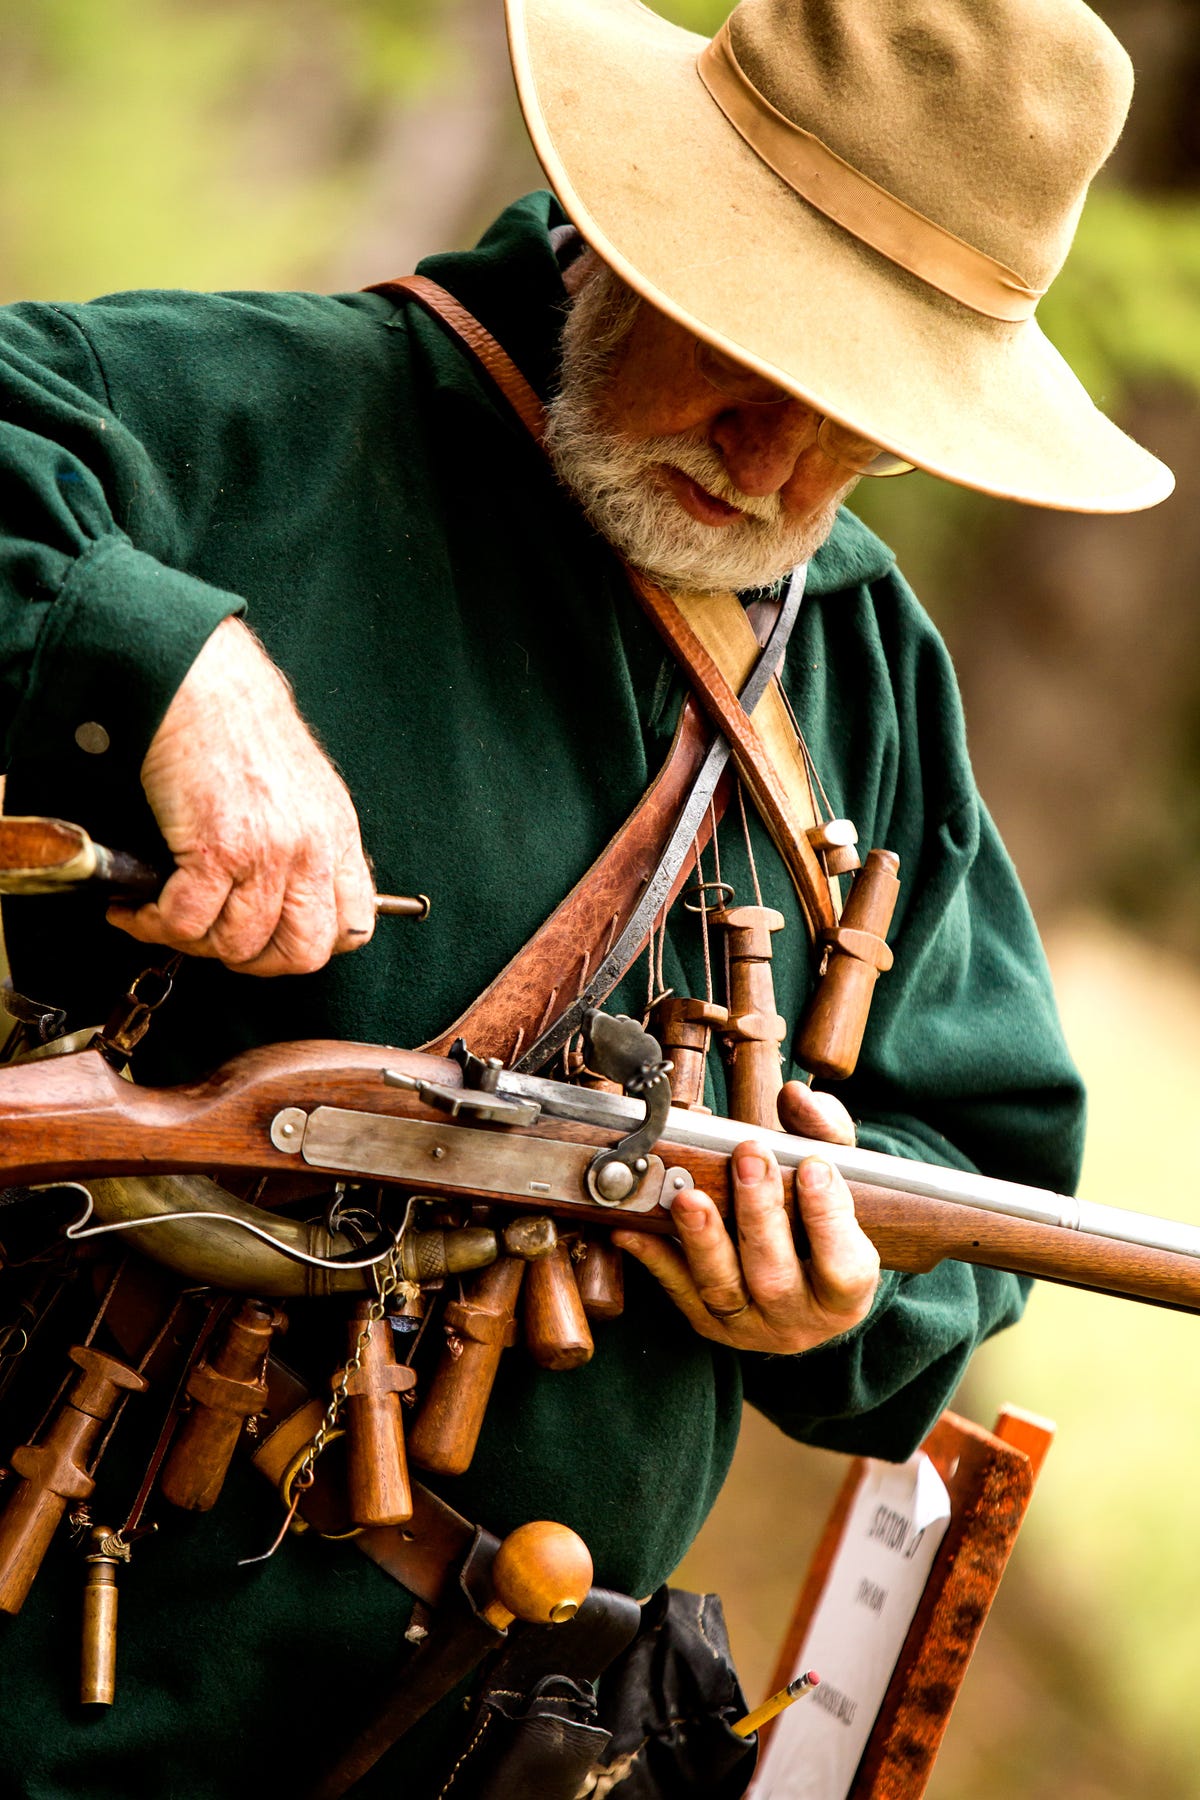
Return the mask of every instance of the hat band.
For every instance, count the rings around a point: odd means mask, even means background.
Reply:
[[[1013,271],[912,208],[845,161],[820,140],[785,117],[755,88],[736,59],[727,23],[697,57],[697,69],[705,88],[732,126],[756,154],[805,200],[848,232],[939,291],[986,316],[1014,323],[1031,318],[1044,291],[1031,288]]]

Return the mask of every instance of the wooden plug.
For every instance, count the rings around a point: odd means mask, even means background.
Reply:
[[[809,829],[806,835],[820,857],[827,876],[834,877],[856,871],[861,865],[857,851],[858,833],[852,822],[845,819],[834,819]]]
[[[70,1503],[88,1499],[96,1486],[87,1465],[105,1426],[125,1394],[146,1391],[147,1381],[129,1366],[90,1347],[72,1346],[68,1356],[82,1371],[41,1443],[22,1446],[13,1453],[10,1466],[20,1478],[0,1517],[0,1611],[13,1614],[20,1610],[56,1530]]]
[[[524,1286],[523,1319],[526,1346],[539,1366],[551,1371],[564,1371],[578,1367],[590,1360],[594,1350],[592,1335],[577,1283],[568,1245],[560,1240],[552,1252],[530,1262]]]
[[[493,1598],[481,1616],[498,1631],[503,1631],[517,1618],[531,1624],[564,1623],[575,1616],[592,1586],[593,1562],[585,1542],[567,1526],[551,1521],[533,1521],[515,1529],[500,1545],[492,1569]]]
[[[284,1311],[258,1299],[246,1299],[229,1320],[211,1356],[198,1360],[188,1375],[185,1391],[192,1405],[181,1424],[163,1468],[159,1491],[170,1504],[185,1510],[207,1511],[216,1503],[246,1421],[264,1409],[267,1400],[266,1363],[274,1334],[287,1326]]]
[[[807,1010],[797,1041],[797,1056],[806,1070],[828,1079],[845,1079],[856,1066],[878,975],[891,967],[892,955],[885,941],[899,891],[899,857],[887,850],[871,849],[853,883],[840,924],[828,936],[826,965]]]

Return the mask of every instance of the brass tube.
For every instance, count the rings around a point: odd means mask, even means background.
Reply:
[[[104,1554],[99,1542],[104,1530],[92,1534],[97,1550],[86,1558],[88,1565],[83,1602],[80,1699],[83,1705],[112,1705],[115,1696],[118,1591],[116,1583],[117,1557]]]

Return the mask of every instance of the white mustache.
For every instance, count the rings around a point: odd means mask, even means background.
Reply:
[[[715,498],[768,526],[779,525],[782,515],[782,502],[778,493],[762,496],[747,495],[730,479],[718,454],[707,442],[691,433],[646,440],[635,448],[638,458],[644,469],[665,464],[686,476]]]

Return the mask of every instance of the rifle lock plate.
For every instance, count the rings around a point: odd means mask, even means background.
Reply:
[[[636,1214],[669,1207],[675,1192],[692,1184],[686,1171],[667,1167],[660,1156],[644,1154],[633,1191],[611,1197],[593,1186],[590,1178],[596,1152],[592,1146],[519,1133],[498,1132],[462,1124],[409,1119],[320,1105],[310,1112],[294,1106],[280,1110],[271,1122],[270,1137],[276,1148],[299,1156],[311,1167],[453,1194],[467,1194],[519,1206],[541,1206],[552,1203]]]

